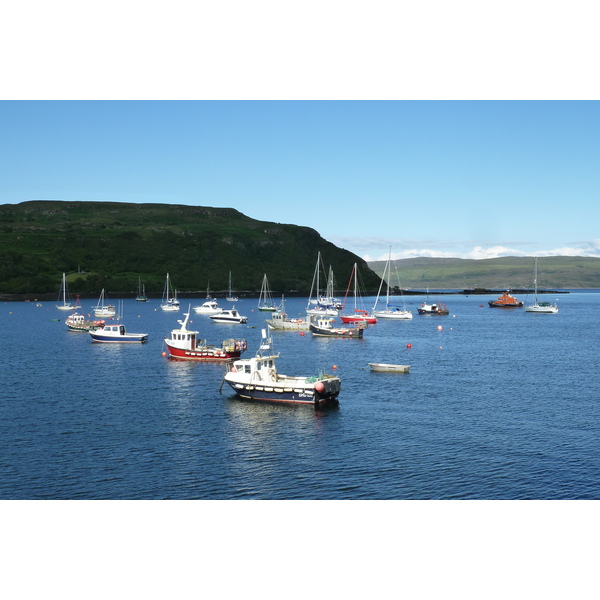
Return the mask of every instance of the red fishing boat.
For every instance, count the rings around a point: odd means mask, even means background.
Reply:
[[[181,327],[171,331],[171,338],[165,338],[164,340],[167,347],[169,358],[183,360],[208,361],[230,361],[234,359],[240,358],[241,354],[247,349],[247,344],[245,339],[228,339],[223,341],[220,346],[209,345],[203,340],[197,337],[200,332],[186,329],[190,313],[189,308],[184,320],[177,320]]]

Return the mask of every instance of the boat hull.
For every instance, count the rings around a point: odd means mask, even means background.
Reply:
[[[552,314],[558,313],[558,307],[554,305],[532,305],[525,307],[525,312],[543,313]]]
[[[511,303],[506,303],[494,301],[488,301],[488,303],[490,307],[502,308],[519,308],[523,307],[523,302]]]
[[[340,318],[343,323],[359,323],[376,324],[378,319],[374,316],[364,317],[356,316],[340,315]]]
[[[272,315],[270,319],[266,319],[266,322],[270,328],[279,330],[309,331],[309,323],[308,319],[288,319],[285,315],[285,313],[279,313],[277,312]]]
[[[128,334],[117,336],[102,334],[100,330],[88,332],[94,342],[107,343],[145,343],[148,339],[148,334]]]
[[[312,384],[308,383],[301,384],[297,382],[289,386],[285,385],[271,384],[260,385],[242,382],[229,379],[227,373],[225,380],[239,397],[250,400],[268,402],[310,405],[316,406],[337,401],[341,386],[339,378],[332,378]],[[318,383],[323,385],[322,391],[317,391]]]
[[[364,338],[363,337],[364,328],[361,327],[353,329],[337,328],[322,328],[311,323],[310,329],[314,336],[328,337],[340,337],[358,339]]]
[[[169,340],[165,339],[169,358],[179,360],[186,360],[206,362],[225,362],[240,358],[242,350],[225,351],[219,348],[208,346],[204,348],[200,347],[193,350],[178,348],[172,345]]]
[[[374,311],[373,313],[377,318],[388,319],[399,319],[397,320],[403,319],[408,320],[413,318],[412,312],[408,311]]]
[[[369,363],[371,370],[376,372],[399,373],[408,373],[410,369],[409,365],[388,364],[382,363]]]

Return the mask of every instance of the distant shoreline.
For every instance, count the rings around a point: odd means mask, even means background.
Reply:
[[[391,295],[398,296],[403,295],[407,296],[448,295],[502,295],[507,289],[494,289],[477,288],[460,290],[454,289],[414,290],[403,290],[397,293],[390,291]],[[59,302],[55,294],[39,294],[26,293],[22,294],[0,294],[0,302]],[[198,299],[204,297],[205,292],[178,292],[178,298],[183,299]],[[135,298],[138,294],[133,292],[125,293],[108,293],[116,299],[124,299]],[[511,288],[510,292],[514,294],[534,294],[536,290],[525,288]],[[570,290],[538,290],[536,294],[570,294]],[[248,292],[238,295],[240,300],[249,300],[258,298],[260,293]],[[296,292],[286,292],[285,297],[308,297],[308,294]],[[97,300],[97,294],[83,294],[79,296],[83,300]],[[162,294],[147,294],[148,300],[162,300]],[[571,288],[571,290],[591,291],[599,288]],[[224,294],[217,293],[213,295],[216,300],[224,299]],[[365,296],[375,296],[377,292],[367,292]],[[272,296],[277,297],[276,292]],[[335,296],[340,297],[339,292]]]

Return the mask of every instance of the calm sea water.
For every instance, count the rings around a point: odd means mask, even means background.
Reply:
[[[323,339],[294,332],[272,332],[281,372],[299,375],[334,372],[343,380],[339,407],[325,410],[254,403],[235,398],[227,385],[220,391],[224,369],[222,365],[170,361],[162,356],[163,340],[184,316],[160,311],[158,299],[144,304],[124,300],[125,323],[129,331],[150,333],[147,345],[94,345],[88,334],[69,332],[54,303],[0,303],[0,338],[2,342],[0,408],[0,499],[600,499],[600,354],[598,350],[600,293],[576,292],[558,296],[560,311],[557,315],[529,314],[521,310],[490,309],[486,303],[492,296],[443,296],[451,315],[443,317],[414,315],[413,321],[381,322],[368,328],[363,340]],[[235,306],[250,318],[247,325],[220,325],[192,313],[193,326],[212,343],[233,336],[246,337],[250,354],[256,350],[266,314],[256,310],[256,300],[246,299]],[[369,371],[368,362],[392,362],[412,365],[410,374],[378,374]],[[290,316],[302,315],[306,299],[288,299],[285,305]],[[424,297],[409,297],[406,305],[415,312]],[[83,301],[88,313],[94,301]]]

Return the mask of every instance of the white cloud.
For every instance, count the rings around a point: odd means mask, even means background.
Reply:
[[[496,246],[488,247],[476,246],[470,250],[454,251],[444,251],[425,248],[421,249],[414,248],[392,253],[392,260],[422,257],[445,258],[458,258],[480,260],[511,256],[571,256],[600,257],[600,239],[595,244],[589,243],[586,248],[567,246],[550,250],[528,251],[519,250],[503,246]],[[361,257],[367,262],[387,260],[388,252],[379,254],[365,254]]]
[[[459,258],[481,260],[509,256],[577,256],[600,257],[600,239],[571,242],[567,245],[551,249],[541,249],[539,243],[522,241],[488,246],[481,244],[473,246],[473,242],[440,240],[427,240],[378,238],[374,237],[366,238],[334,237],[329,240],[338,246],[342,247],[362,257],[367,262],[387,260],[391,246],[392,252],[392,259],[400,259],[422,257],[447,258]]]

